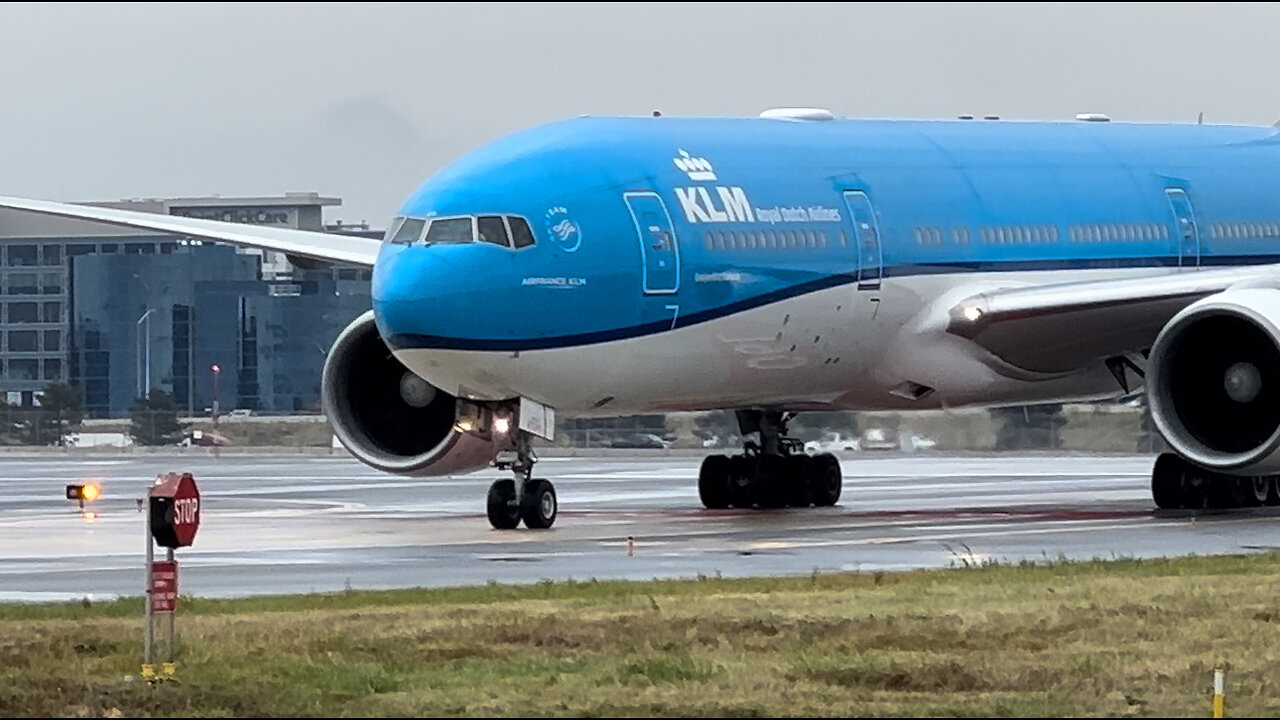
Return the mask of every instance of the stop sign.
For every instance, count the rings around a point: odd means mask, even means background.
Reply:
[[[184,547],[192,545],[200,523],[201,511],[200,495],[196,482],[190,473],[179,474],[170,473],[158,477],[156,483],[150,490],[150,520],[152,535],[159,546],[170,548]]]

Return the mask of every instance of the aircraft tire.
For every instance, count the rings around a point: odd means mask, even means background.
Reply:
[[[704,506],[708,509],[725,509],[731,505],[730,484],[732,472],[732,464],[729,457],[722,455],[711,455],[704,459],[700,468],[698,482],[699,496]]]
[[[1159,509],[1175,509],[1183,507],[1184,501],[1183,493],[1185,462],[1177,455],[1170,453],[1164,453],[1157,458],[1152,471],[1152,493],[1153,501]]]
[[[501,530],[515,529],[519,524],[521,517],[520,509],[514,505],[515,491],[514,481],[510,479],[494,481],[488,492],[487,503],[487,515],[492,527]]]
[[[1207,478],[1209,507],[1216,509],[1236,509],[1246,506],[1252,493],[1250,479],[1239,477],[1220,476]]]
[[[1193,467],[1188,467],[1183,473],[1180,487],[1182,502],[1182,507],[1189,509],[1205,509],[1210,507],[1213,500],[1214,492],[1210,480],[1206,474]]]
[[[1265,505],[1269,496],[1274,483],[1271,477],[1267,476],[1257,476],[1244,479],[1246,490],[1246,507],[1259,507]]]
[[[534,529],[549,529],[554,523],[558,514],[558,501],[552,483],[544,479],[532,479],[526,482],[519,513],[527,528]]]
[[[739,509],[749,509],[753,507],[755,500],[755,489],[757,458],[740,455],[730,458],[729,491],[729,499],[732,506]]]
[[[813,462],[817,469],[813,476],[815,481],[811,491],[815,505],[821,507],[833,506],[839,501],[842,490],[843,479],[839,461],[835,456],[829,453],[824,453],[813,457]]]
[[[791,474],[792,464],[788,462],[789,458],[778,455],[760,455],[755,485],[757,502],[761,508],[768,508],[772,509],[781,508],[787,505],[789,491],[788,484]]]
[[[800,454],[787,457],[787,476],[788,503],[791,507],[800,508],[807,508],[812,504],[813,488],[816,483],[817,464],[807,455]]]
[[[1280,476],[1268,476],[1268,492],[1267,497],[1264,503],[1267,506],[1275,506],[1280,505]]]

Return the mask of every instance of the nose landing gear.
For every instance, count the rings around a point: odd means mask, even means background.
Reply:
[[[786,425],[790,417],[780,412],[768,411],[738,411],[739,426],[744,433],[759,432],[760,442],[747,441],[742,454],[733,456],[711,455],[704,460],[700,469],[698,485],[700,498],[707,509],[742,508],[766,508],[832,506],[838,502],[842,491],[842,474],[838,458],[828,453],[810,457],[804,454],[799,441],[786,437]]]
[[[492,527],[503,530],[516,529],[522,520],[526,527],[532,529],[548,529],[554,524],[558,513],[558,500],[552,483],[544,479],[532,478],[532,472],[536,459],[530,444],[530,434],[520,430],[516,440],[516,449],[513,458],[499,458],[494,465],[503,470],[509,469],[515,474],[513,479],[495,481],[489,489],[487,501],[487,514]]]

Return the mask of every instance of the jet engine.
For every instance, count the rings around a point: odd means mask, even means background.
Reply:
[[[323,374],[322,403],[336,436],[357,459],[380,470],[405,475],[442,475],[467,472],[487,466],[500,450],[508,448],[507,439],[460,432],[457,428],[460,411],[465,409],[458,399],[436,388],[407,369],[393,355],[379,335],[372,310],[355,320],[339,335],[327,357]]]
[[[1174,450],[1187,459],[1206,468],[1230,474],[1258,476],[1280,473],[1280,290],[1269,288],[1233,288],[1193,303],[1168,322],[1153,344],[1149,358],[1147,383],[1150,408],[1155,423]]]

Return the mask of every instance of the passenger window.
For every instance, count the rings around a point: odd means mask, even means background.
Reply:
[[[482,216],[477,219],[478,237],[480,242],[509,247],[506,226],[501,216]]]
[[[410,218],[405,218],[390,241],[394,243],[407,245],[417,241],[421,237],[422,231],[426,221],[422,219]]]
[[[470,217],[464,218],[436,219],[432,222],[425,238],[426,244],[467,244],[473,242],[472,227],[472,221]],[[405,222],[407,227],[410,222]]]
[[[535,244],[535,239],[526,220],[524,218],[513,216],[507,216],[508,223],[510,227],[514,248],[518,250]]]

